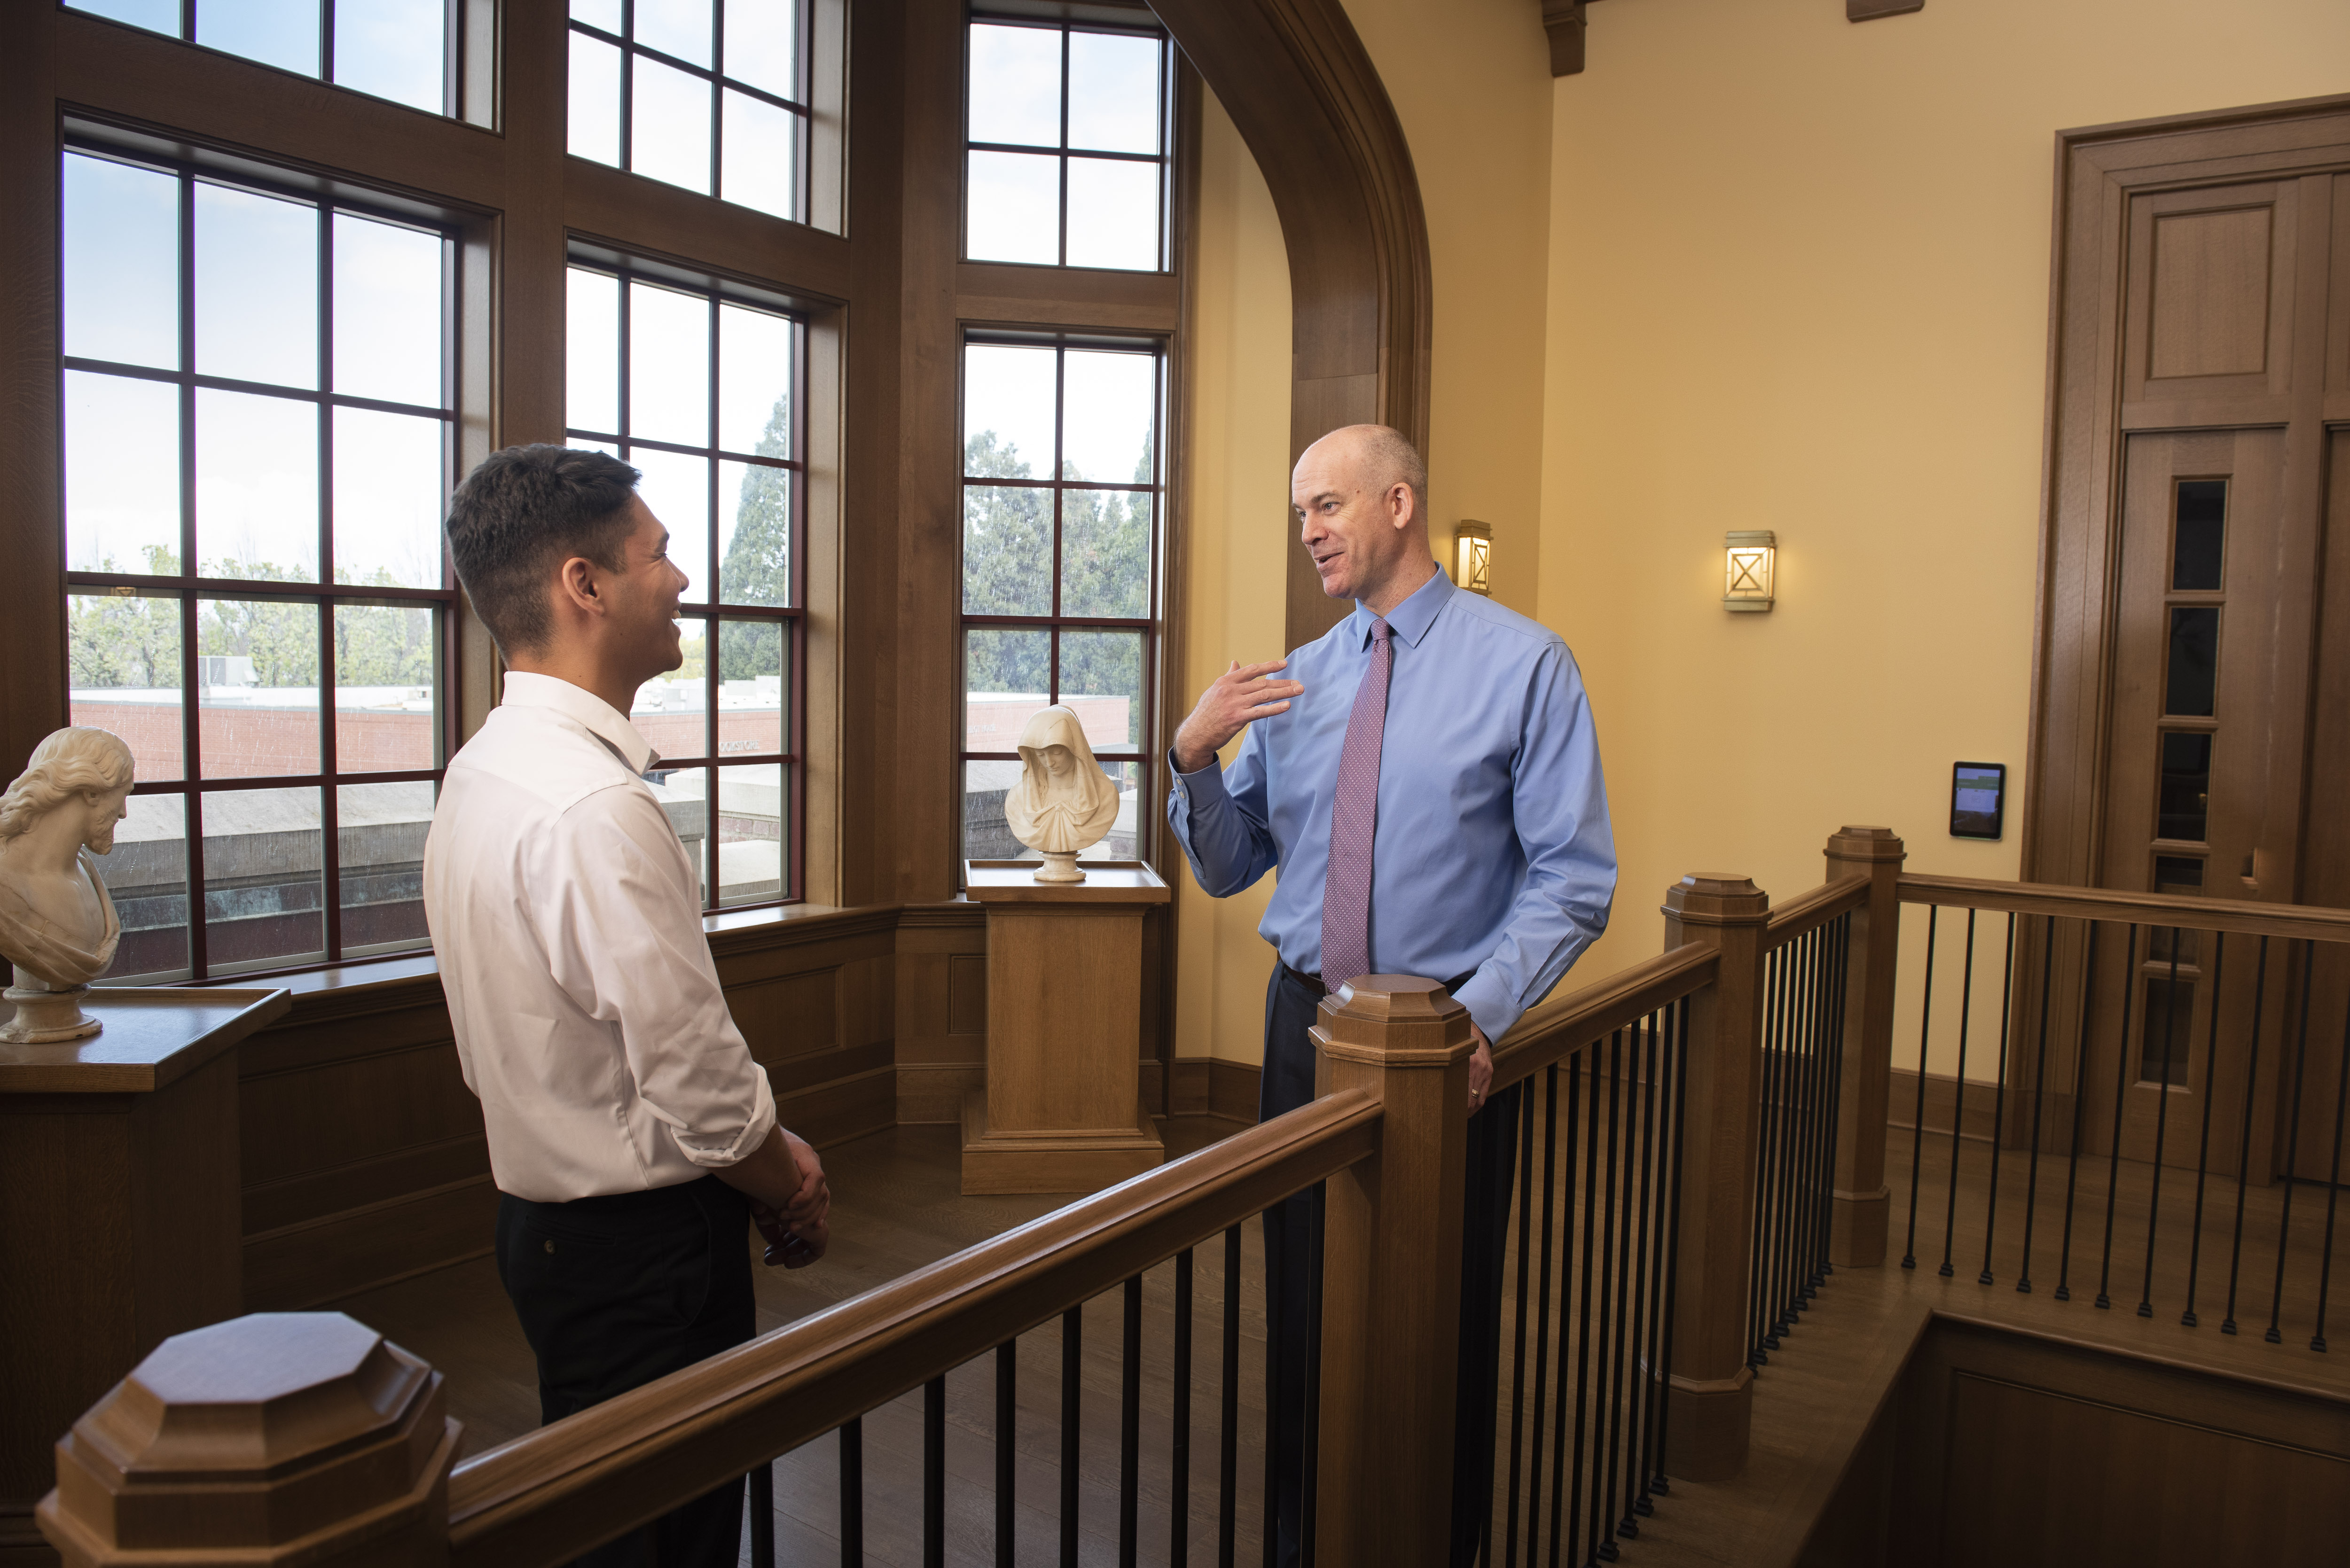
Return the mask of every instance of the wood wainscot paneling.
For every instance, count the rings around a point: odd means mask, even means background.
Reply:
[[[902,1124],[960,1124],[963,1097],[985,1083],[986,1015],[986,929],[982,906],[960,901],[906,907],[899,917],[897,937],[896,1119]]]
[[[855,910],[795,912],[736,929],[713,931],[711,941],[733,1015],[771,1082],[782,1123],[819,1148],[892,1127],[898,1116],[894,1052],[897,909],[880,907]]]
[[[1141,1086],[1146,1104],[1164,1104],[1168,1116],[1212,1116],[1245,1125],[1253,1124],[1257,1118],[1260,1068],[1219,1058],[1179,1057],[1173,1063],[1163,1102],[1159,1099],[1163,1064],[1151,1059],[1141,1063]]]

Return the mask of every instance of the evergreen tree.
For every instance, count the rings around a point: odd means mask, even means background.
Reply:
[[[740,493],[734,527],[720,568],[717,594],[724,603],[782,606],[789,603],[791,529],[790,472],[752,465],[746,469]],[[783,673],[784,628],[776,622],[729,621],[721,625],[721,679],[733,680]],[[789,456],[790,411],[788,394],[777,399],[755,451],[757,455],[778,458]]]

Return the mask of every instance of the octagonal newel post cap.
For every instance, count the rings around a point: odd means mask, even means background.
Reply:
[[[296,1554],[332,1563],[343,1546],[407,1530],[421,1542],[445,1539],[445,1502],[427,1519],[428,1503],[445,1488],[460,1428],[445,1417],[442,1378],[430,1366],[341,1313],[254,1314],[169,1338],[90,1409],[57,1444],[57,1489],[40,1505],[41,1525],[69,1562],[114,1562],[129,1552],[201,1547],[207,1562],[260,1563]]]
[[[1769,897],[1746,877],[1721,873],[1693,873],[1686,876],[1668,892],[1663,910],[1667,917],[1687,926],[1733,926],[1767,923],[1770,907]]]
[[[1326,1057],[1388,1067],[1442,1067],[1467,1057],[1472,1049],[1469,1012],[1436,981],[1410,976],[1375,974],[1357,977],[1324,997],[1313,1036]]]
[[[1900,862],[1906,859],[1906,849],[1902,839],[1888,828],[1866,826],[1845,826],[1828,839],[1826,852],[1830,857],[1847,861]]]

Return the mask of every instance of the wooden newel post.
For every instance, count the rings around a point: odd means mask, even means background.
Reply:
[[[1328,1180],[1325,1220],[1315,1548],[1320,1562],[1356,1564],[1442,1563],[1448,1554],[1468,1097],[1470,1015],[1435,981],[1373,974],[1325,999],[1315,1031],[1319,1092],[1359,1088],[1383,1104],[1380,1152]]]
[[[1855,915],[1846,990],[1838,1114],[1838,1133],[1832,1210],[1831,1262],[1837,1267],[1879,1266],[1885,1259],[1889,1193],[1884,1176],[1892,1029],[1900,924],[1898,881],[1905,853],[1903,841],[1886,827],[1846,826],[1826,841],[1826,877],[1831,882],[1856,874],[1870,877],[1869,896]]]
[[[1666,896],[1667,949],[1694,942],[1718,947],[1721,953],[1717,981],[1692,995],[1685,1095],[1685,1127],[1666,1467],[1669,1474],[1696,1480],[1728,1479],[1742,1470],[1747,1455],[1752,1388],[1747,1316],[1760,1111],[1763,950],[1770,906],[1767,896],[1743,877],[1696,873],[1684,878]]]
[[[252,1314],[169,1338],[86,1414],[57,1446],[57,1487],[38,1504],[37,1524],[69,1568],[190,1561],[230,1568],[298,1563],[304,1568],[416,1568],[447,1562],[448,1485],[461,1427],[445,1414],[442,1376],[424,1363],[340,1313]]]

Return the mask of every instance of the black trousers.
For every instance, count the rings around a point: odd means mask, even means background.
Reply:
[[[1471,1568],[1490,1521],[1503,1259],[1521,1096],[1516,1085],[1491,1097],[1468,1123],[1451,1559],[1453,1568]],[[1310,1352],[1307,1272],[1316,1218],[1311,1194],[1299,1194],[1265,1211],[1268,1334],[1274,1388],[1268,1442],[1273,1446],[1278,1563],[1284,1568],[1300,1563],[1306,1365]],[[1267,992],[1264,1064],[1261,1079],[1260,1120],[1268,1120],[1314,1098],[1314,1053],[1309,1035],[1322,997],[1311,986],[1277,964]]]
[[[680,1185],[560,1203],[535,1202],[502,1193],[495,1236],[499,1273],[536,1359],[543,1422],[551,1423],[754,1337],[755,1307],[747,1239],[748,1200],[712,1175]],[[737,1563],[744,1485],[739,1478],[576,1561],[591,1568],[732,1568]]]

